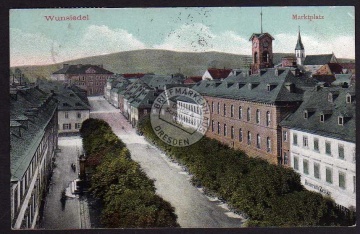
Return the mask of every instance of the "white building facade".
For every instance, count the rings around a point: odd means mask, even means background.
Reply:
[[[301,175],[301,182],[306,189],[320,193],[326,196],[330,196],[336,203],[347,208],[352,207],[356,207],[356,176],[355,143],[314,134],[296,130],[290,128],[290,159],[292,168]]]

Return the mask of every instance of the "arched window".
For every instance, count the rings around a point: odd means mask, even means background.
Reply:
[[[256,123],[258,123],[259,125],[260,121],[260,110],[257,109],[256,114]]]
[[[240,105],[239,110],[239,119],[242,119],[242,107]]]
[[[270,117],[270,113],[271,112],[267,111],[266,116],[266,125],[269,126],[271,121],[270,119],[271,115]]]
[[[256,51],[254,54],[254,62],[256,65],[258,58],[258,53]]]
[[[218,103],[217,108],[217,114],[220,114],[220,103]]]
[[[239,141],[242,142],[243,140],[243,133],[241,127],[239,130]]]
[[[226,104],[224,104],[223,109],[223,113],[225,117],[226,115]]]
[[[227,126],[228,125],[224,124],[224,136],[227,136]]]
[[[270,152],[271,150],[271,141],[269,137],[267,137],[267,152]]]
[[[212,107],[211,111],[213,114],[214,110],[214,102],[212,102]]]
[[[234,107],[235,106],[231,105],[231,117],[234,117]]]
[[[218,121],[218,134],[220,134],[220,123]]]
[[[261,139],[259,134],[257,134],[257,148],[261,149],[260,148],[260,145]]]
[[[247,138],[248,142],[248,145],[251,145],[251,134],[249,130],[248,132],[248,140]]]
[[[231,139],[234,139],[234,128],[235,127],[231,126]]]
[[[262,54],[262,62],[269,63],[269,55],[268,51],[264,51]]]
[[[251,111],[249,107],[247,110],[247,121],[250,121],[251,119]]]

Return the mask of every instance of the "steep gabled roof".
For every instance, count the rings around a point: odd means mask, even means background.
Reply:
[[[51,119],[56,113],[57,103],[50,93],[45,92],[38,88],[29,88],[29,89],[18,91],[17,100],[10,99],[10,120],[16,121],[27,120],[25,114],[27,110],[35,108],[36,112],[32,119],[27,121],[27,127],[23,126],[21,128],[21,136],[19,136],[10,132],[10,159],[11,181],[17,181],[21,179],[29,166],[33,156],[35,153],[44,135],[46,126],[48,125]]]
[[[314,88],[305,92],[304,97],[304,101],[296,111],[283,120],[280,124],[282,126],[323,136],[339,139],[351,142],[355,142],[355,115],[356,105],[355,100],[351,103],[346,103],[346,97],[347,93],[353,93],[354,87],[347,88],[335,87],[329,87],[319,89]],[[304,111],[310,107],[313,111],[312,115],[308,115],[307,119],[304,118]],[[329,100],[329,93],[335,93],[338,95],[331,103]],[[320,115],[326,113],[328,114],[327,118],[322,123],[320,120]],[[339,125],[338,120],[339,116],[345,117],[343,125]]]
[[[209,68],[208,71],[212,78],[215,79],[223,79],[227,78],[232,71],[232,69],[225,69]]]
[[[335,55],[331,54],[322,54],[320,55],[308,55],[306,56],[304,61],[304,65],[323,65],[329,63],[331,63],[332,57]]]
[[[302,42],[301,39],[300,31],[299,30],[297,43],[295,49],[296,50],[304,50],[304,47]]]

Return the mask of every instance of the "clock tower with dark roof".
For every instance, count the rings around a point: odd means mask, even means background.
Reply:
[[[249,40],[252,41],[252,56],[253,58],[251,66],[251,73],[254,74],[258,73],[260,69],[267,68],[272,68],[273,66],[273,60],[272,41],[275,39],[268,33],[253,33]]]
[[[273,62],[272,41],[274,38],[268,33],[263,33],[262,20],[262,8],[260,13],[261,19],[261,33],[253,33],[249,40],[252,42],[252,58],[253,56],[251,67],[251,74],[255,74],[259,73],[259,70],[265,68],[272,68],[273,66]]]

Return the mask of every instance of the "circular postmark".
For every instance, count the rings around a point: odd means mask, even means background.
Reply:
[[[173,146],[184,147],[195,143],[204,136],[209,126],[210,120],[210,115],[209,106],[206,100],[199,93],[192,89],[187,87],[172,87],[159,94],[153,103],[150,117],[151,119],[151,124],[154,131],[159,138],[166,143]]]

